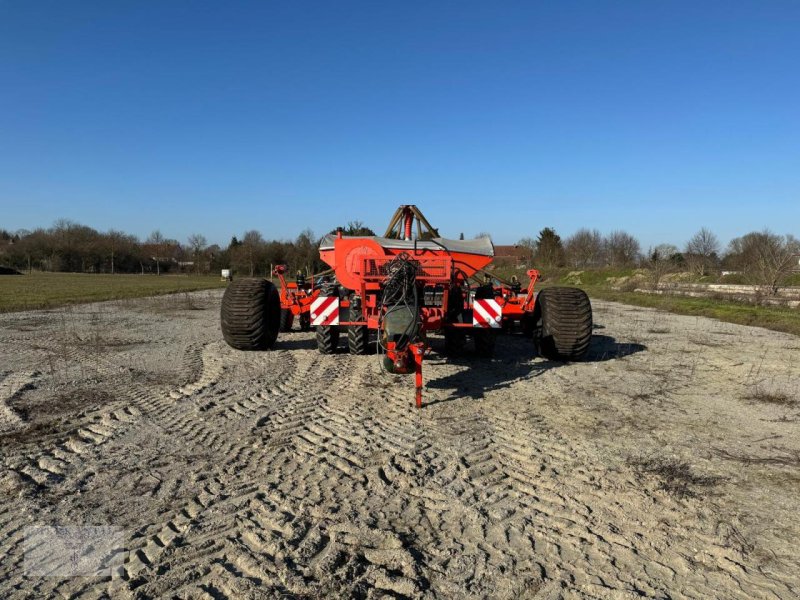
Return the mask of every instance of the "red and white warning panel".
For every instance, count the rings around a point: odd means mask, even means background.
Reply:
[[[502,308],[496,300],[492,299],[475,299],[473,302],[473,327],[492,328],[500,328],[502,323]]]
[[[311,303],[311,326],[326,326],[339,324],[339,300],[337,296],[319,296]]]

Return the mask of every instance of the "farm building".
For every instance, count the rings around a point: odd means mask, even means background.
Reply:
[[[510,266],[523,266],[530,258],[530,250],[521,245],[494,245],[495,255],[495,263]]]

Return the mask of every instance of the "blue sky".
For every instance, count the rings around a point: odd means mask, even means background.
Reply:
[[[780,233],[800,233],[800,3],[795,1],[611,2],[338,2],[76,1],[0,0],[0,229],[34,228],[64,216],[100,229],[118,228],[143,236],[156,229],[181,240],[196,231],[221,244],[247,229],[258,228],[266,237],[291,238],[306,226],[318,233],[355,218],[381,230],[398,203],[417,203],[445,236],[490,231],[496,243],[510,243],[552,225],[564,236],[583,226],[631,231],[647,246],[664,241],[680,245],[701,226],[709,226],[723,240],[766,226]]]

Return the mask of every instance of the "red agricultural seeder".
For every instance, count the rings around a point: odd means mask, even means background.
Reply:
[[[497,332],[518,327],[535,341],[541,355],[554,360],[578,360],[587,352],[592,332],[592,308],[585,293],[577,288],[553,287],[534,293],[539,271],[528,270],[530,280],[524,292],[519,281],[500,282],[484,270],[494,258],[494,247],[488,237],[468,241],[443,239],[413,204],[399,207],[383,237],[328,235],[320,243],[320,258],[331,267],[334,277],[318,285],[305,286],[286,284],[283,270],[276,272],[281,281],[281,293],[268,280],[240,279],[233,281],[223,296],[221,318],[224,339],[235,349],[250,350],[271,348],[283,324],[282,310],[301,315],[309,314],[310,325],[316,327],[317,348],[324,355],[337,351],[341,329],[346,329],[350,354],[367,354],[372,331],[375,335],[375,343],[387,372],[416,374],[416,406],[422,406],[422,366],[430,332],[443,332],[446,353],[459,354],[465,350],[467,339],[471,338],[478,357],[493,356]]]

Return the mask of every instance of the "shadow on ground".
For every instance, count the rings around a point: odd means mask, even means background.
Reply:
[[[277,350],[316,350],[317,346],[316,342],[316,338],[312,329],[309,336],[304,332],[294,331],[286,333],[280,333],[276,342],[272,349]],[[348,340],[346,327],[342,327],[342,331],[340,333],[339,342],[335,350],[336,354],[348,354]],[[376,353],[376,336],[371,333],[367,346],[367,355],[371,355]]]
[[[446,362],[467,367],[453,374],[427,381],[426,386],[431,389],[450,390],[450,395],[446,398],[425,403],[429,405],[466,398],[481,399],[488,392],[510,387],[515,382],[524,378],[537,377],[548,370],[561,367],[567,363],[545,359],[538,356],[534,345],[530,340],[519,335],[502,335],[498,337],[494,358],[488,359],[468,354],[458,357],[448,357],[443,354],[443,346],[438,339],[432,342],[433,353],[429,362]],[[646,350],[646,346],[636,343],[618,343],[614,337],[603,335],[593,335],[588,353],[581,362],[601,362],[625,357]]]
[[[621,358],[643,351],[647,349],[645,345],[637,343],[621,343],[611,336],[601,335],[593,335],[591,344],[586,356],[583,358],[582,362],[599,362]]]
[[[317,346],[315,337],[311,336],[312,337],[303,336],[305,337],[296,336],[291,333],[280,333],[277,340],[274,345],[272,350],[316,350]]]
[[[466,398],[481,399],[488,392],[509,387],[520,379],[536,377],[551,369],[560,367],[567,363],[539,358],[531,340],[521,335],[501,335],[497,339],[495,355],[492,359],[481,358],[468,351],[462,356],[445,356],[442,336],[432,336],[429,341],[433,353],[425,360],[427,364],[448,363],[465,367],[457,372],[443,377],[427,380],[425,385],[430,389],[446,390],[451,393],[445,398],[425,403],[429,405]],[[636,343],[621,343],[611,336],[603,335],[593,335],[589,351],[581,362],[600,362],[622,358],[646,350],[646,346]],[[296,335],[300,332],[281,333],[273,350],[316,350],[316,340],[313,335]],[[337,353],[347,353],[347,332],[342,332]],[[369,353],[374,354],[374,339],[370,339]],[[594,329],[603,329],[602,325]]]

